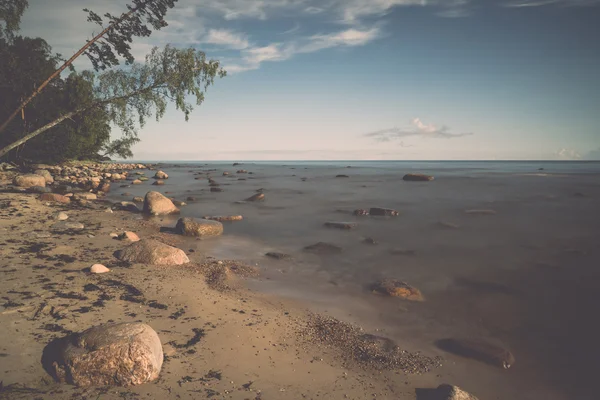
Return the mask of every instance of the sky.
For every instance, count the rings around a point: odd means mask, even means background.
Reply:
[[[207,90],[205,103],[193,111],[187,123],[182,114],[171,108],[160,122],[150,121],[140,132],[141,142],[134,147],[134,159],[142,160],[512,160],[534,159],[557,160],[600,159],[600,0],[179,0],[166,17],[169,26],[133,44],[133,53],[140,62],[153,46],[193,47],[205,52],[209,58],[220,60],[229,74]],[[99,14],[124,12],[126,0],[29,0],[30,6],[22,20],[21,35],[44,37],[55,51],[69,57],[91,37],[97,27],[87,21],[82,9],[88,7]],[[77,69],[92,68],[85,57],[76,62]]]

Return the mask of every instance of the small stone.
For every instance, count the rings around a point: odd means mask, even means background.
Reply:
[[[133,186],[134,185],[138,185],[143,183],[142,182],[140,179],[136,179],[132,181]]]
[[[113,233],[115,232],[109,234],[111,235],[108,235],[112,238],[118,238],[119,236],[119,234],[117,233]]]
[[[378,244],[375,239],[374,239],[370,237],[363,239],[363,243],[371,245],[375,245]]]
[[[57,212],[52,215],[52,219],[58,220],[59,221],[63,221],[68,219],[69,217],[67,214],[67,213],[60,211],[61,212]]]
[[[132,242],[136,242],[140,240],[139,236],[135,233],[130,231],[126,231],[119,235],[118,234],[118,239],[121,240],[128,240]]]
[[[110,271],[110,269],[105,266],[101,264],[95,264],[90,267],[90,272],[94,274],[99,274],[106,273]]]
[[[50,227],[54,230],[64,231],[65,230],[82,230],[86,227],[81,223],[75,222],[61,221],[56,223]]]
[[[185,206],[188,204],[182,201],[176,200],[172,200],[174,205],[178,207]]]
[[[43,193],[39,198],[40,201],[44,201],[61,203],[66,204],[71,202],[70,197],[65,196],[55,193]]]
[[[450,338],[437,341],[436,344],[440,349],[460,356],[477,360],[488,364],[497,366],[508,370],[515,362],[515,358],[510,351],[498,345],[479,339],[462,339]]]
[[[210,192],[223,192],[223,189],[219,187],[211,187],[210,190]]]
[[[144,198],[140,196],[137,196],[133,197],[132,201],[134,202],[143,203],[144,199]]]
[[[166,183],[162,180],[156,180],[156,181],[151,184],[153,185],[163,185]]]
[[[437,387],[435,394],[435,397],[431,395],[431,400],[478,400],[478,398],[464,391],[456,386],[452,386],[448,384],[442,384]]]

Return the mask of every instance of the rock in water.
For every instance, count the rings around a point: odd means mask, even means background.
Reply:
[[[136,179],[132,181],[132,184],[137,185],[142,184],[142,181],[138,179]]]
[[[147,214],[154,215],[165,215],[177,213],[179,212],[179,209],[174,205],[172,201],[160,193],[152,191],[146,194],[144,201],[143,212]]]
[[[372,287],[373,292],[390,296],[395,297],[400,297],[407,300],[414,301],[424,301],[424,298],[420,291],[416,288],[415,288],[404,282],[392,279],[386,279],[379,282],[375,283]]]
[[[478,339],[457,339],[451,338],[437,341],[436,345],[443,350],[451,353],[465,357],[470,358],[507,369],[514,365],[515,359],[512,353],[506,349],[497,345]]]
[[[116,203],[111,206],[116,210],[127,211],[137,213],[141,212],[140,211],[140,210],[135,203],[126,201],[121,201],[123,202]]]
[[[330,222],[332,221],[324,223],[326,224],[323,225],[330,228],[342,229],[343,230],[348,230],[356,228],[357,224],[356,223],[348,222]]]
[[[222,235],[223,231],[223,224],[220,222],[206,219],[180,218],[177,223],[175,228],[176,232],[185,236],[196,236],[201,238],[212,237]]]
[[[140,196],[134,196],[132,200],[134,202],[142,203],[144,202],[144,198]]]
[[[78,334],[73,334],[50,343],[44,350],[42,362],[46,368],[58,382],[66,382],[80,387],[97,386],[125,386],[138,385],[153,381],[158,378],[163,362],[163,352],[160,340],[156,332],[149,326],[142,323],[129,323],[107,324],[94,327]]]
[[[211,187],[210,190],[210,192],[223,192],[223,189],[219,187]]]
[[[409,174],[404,175],[403,180],[406,181],[422,181],[420,182],[426,181],[430,181],[434,180],[434,177],[429,175],[413,173],[409,173]]]
[[[105,266],[101,264],[95,264],[90,267],[90,272],[94,274],[99,274],[106,273],[110,271],[110,269]]]
[[[290,259],[292,258],[291,255],[279,252],[269,252],[265,254],[268,258],[269,257],[279,260]]]
[[[391,209],[383,208],[372,208],[369,210],[369,214],[375,216],[398,216],[399,212],[395,210]]]
[[[322,242],[318,242],[318,243],[305,247],[304,250],[312,253],[324,255],[329,254],[336,254],[342,252],[342,248],[328,243]]]
[[[431,400],[478,400],[478,398],[464,391],[458,387],[446,384],[441,384],[435,391],[435,395],[431,397]]]
[[[494,210],[488,209],[472,209],[464,211],[466,214],[477,215],[494,215],[498,213]]]
[[[156,172],[154,176],[155,179],[159,179],[161,180],[168,179],[168,174],[160,170]]]
[[[39,198],[40,201],[45,201],[63,203],[63,204],[70,203],[70,198],[59,194],[53,193],[43,193]]]
[[[163,180],[156,180],[156,181],[151,184],[153,185],[163,185],[165,184]]]
[[[250,202],[262,201],[265,200],[265,194],[263,193],[258,193],[246,199],[245,200],[245,201]]]
[[[353,215],[358,216],[367,216],[369,215],[369,211],[365,209],[358,209],[353,211]]]
[[[344,174],[340,174],[335,176],[337,177],[335,178],[349,178],[349,176]]]
[[[115,256],[120,260],[132,263],[150,264],[157,265],[181,265],[189,262],[189,259],[183,250],[173,247],[153,239],[144,239],[137,242],[132,243],[124,249],[115,252]]]
[[[233,215],[229,216],[204,216],[203,219],[217,221],[221,222],[226,221],[239,221],[243,220],[243,216],[241,215]]]
[[[26,174],[24,175],[19,175],[14,178],[13,184],[18,187],[28,188],[33,186],[37,186],[46,187],[46,179],[42,176],[34,174]]]

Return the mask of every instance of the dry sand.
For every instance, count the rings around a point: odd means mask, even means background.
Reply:
[[[244,266],[231,260],[222,262],[188,250],[195,239],[160,232],[161,218],[143,219],[139,215],[126,212],[105,213],[106,206],[96,201],[88,207],[41,203],[34,194],[0,193],[0,290],[2,297],[0,304],[0,381],[0,399],[123,399],[138,398],[161,399],[181,398],[200,399],[416,399],[415,388],[434,388],[441,382],[436,370],[439,359],[403,352],[388,341],[337,321],[311,314],[300,304],[257,293],[244,288],[243,282],[260,274],[260,267]],[[40,361],[44,347],[53,339],[109,321],[141,321],[153,327],[161,338],[166,358],[158,381],[137,387],[81,388],[55,383],[45,371]],[[112,254],[128,244],[109,236],[126,230],[135,232],[142,238],[154,237],[185,250],[192,262],[188,266],[168,267],[120,263]],[[70,222],[80,222],[86,227],[79,231],[53,231],[51,215],[58,211],[66,211]],[[85,270],[98,262],[112,270],[102,275],[91,275]]]

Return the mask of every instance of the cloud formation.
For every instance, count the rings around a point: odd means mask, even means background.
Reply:
[[[239,50],[248,48],[249,44],[248,40],[246,35],[238,33],[225,29],[210,29],[207,34],[202,40],[203,43],[207,43],[233,49],[237,49]]]
[[[559,150],[554,154],[559,160],[578,160],[582,159],[582,158],[581,154],[577,151],[573,149],[569,148],[563,148]]]
[[[446,126],[437,126],[433,124],[426,124],[418,118],[414,118],[411,122],[411,127],[407,128],[400,128],[396,127],[367,133],[362,136],[366,137],[373,138],[377,141],[382,142],[388,142],[392,140],[410,137],[433,138],[439,138],[448,139],[469,136],[474,133],[455,133],[451,132],[450,128]]]

